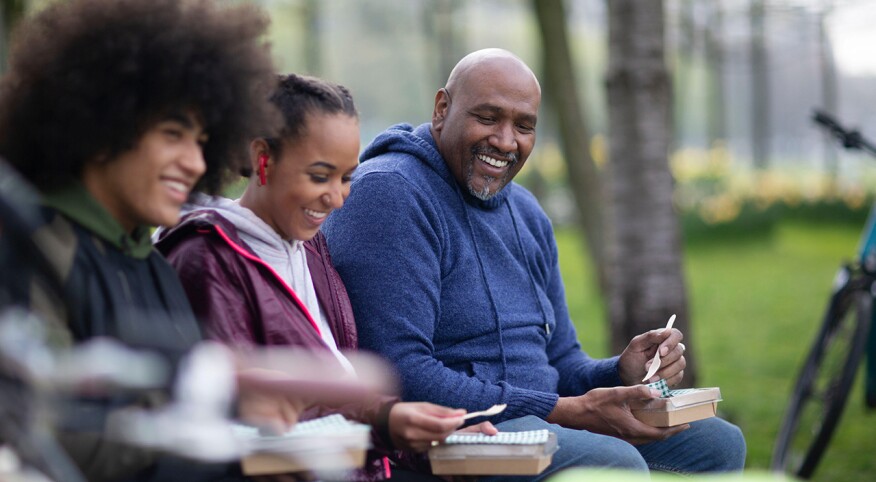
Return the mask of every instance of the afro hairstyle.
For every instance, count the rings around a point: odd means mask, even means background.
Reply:
[[[81,178],[84,165],[95,162],[112,162],[118,155],[135,147],[145,131],[171,114],[191,113],[202,123],[210,140],[202,147],[207,169],[195,189],[211,193],[219,191],[228,177],[239,170],[250,138],[277,130],[282,122],[277,110],[265,100],[277,83],[268,47],[260,38],[267,26],[267,18],[253,6],[220,6],[210,0],[75,0],[57,3],[23,22],[14,34],[8,71],[0,83],[0,153],[39,189],[47,190]]]

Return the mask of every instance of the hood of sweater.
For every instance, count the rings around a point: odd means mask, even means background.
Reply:
[[[182,216],[204,210],[212,210],[233,224],[244,242],[260,256],[263,260],[272,265],[282,265],[288,262],[288,250],[297,251],[303,248],[303,242],[298,240],[286,241],[277,234],[275,230],[248,208],[241,206],[238,201],[218,196],[211,196],[197,192],[182,209]]]
[[[446,182],[454,187],[468,204],[485,209],[495,209],[504,203],[509,193],[513,180],[491,198],[487,200],[482,200],[470,194],[467,188],[459,185],[439,151],[431,132],[431,123],[425,123],[415,127],[406,123],[391,126],[379,135],[365,148],[360,156],[360,162],[364,163],[383,154],[390,153],[404,153],[415,157],[430,168]]]

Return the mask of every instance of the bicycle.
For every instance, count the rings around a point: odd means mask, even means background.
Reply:
[[[876,314],[874,303],[876,296],[876,205],[873,206],[864,230],[855,262],[842,265],[835,276],[831,296],[818,333],[809,351],[794,387],[778,436],[770,467],[776,471],[784,471],[805,479],[812,476],[829,444],[838,425],[863,357],[867,356],[865,402],[870,409],[876,407],[876,330],[871,330]],[[876,157],[876,146],[863,137],[857,130],[846,129],[827,113],[816,111],[812,120],[839,140],[844,148],[862,150]]]

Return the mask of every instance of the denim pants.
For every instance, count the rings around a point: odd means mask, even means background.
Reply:
[[[691,423],[691,428],[665,440],[636,446],[613,437],[596,434],[582,430],[570,429],[549,423],[535,416],[528,416],[506,421],[496,425],[500,431],[521,431],[547,429],[557,434],[559,449],[554,455],[550,466],[536,477],[489,477],[482,479],[492,481],[507,480],[511,481],[542,480],[564,469],[579,467],[592,467],[642,471],[652,470],[679,473],[718,472],[741,471],[744,466],[746,452],[745,441],[739,428],[719,418],[711,418]]]

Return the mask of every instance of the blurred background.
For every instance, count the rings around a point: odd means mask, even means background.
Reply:
[[[690,381],[697,386],[719,386],[725,399],[718,407],[724,417],[742,427],[749,445],[749,468],[766,469],[791,386],[825,308],[834,272],[843,260],[851,260],[876,190],[876,159],[844,150],[811,123],[813,108],[823,109],[876,140],[876,2],[863,0],[565,0],[251,0],[265,9],[271,20],[269,40],[281,71],[313,74],[344,84],[352,90],[360,111],[363,146],[387,126],[400,122],[416,124],[430,120],[434,95],[455,63],[468,52],[485,47],[503,47],[522,57],[540,77],[545,96],[540,115],[536,148],[517,180],[535,192],[555,224],[569,304],[585,350],[596,357],[617,353],[631,334],[663,326],[669,313],[678,313],[689,349]],[[858,383],[830,450],[815,476],[819,480],[869,480],[876,474],[876,418],[865,411]],[[5,65],[9,34],[17,20],[52,0],[0,0],[3,30],[0,65]]]

